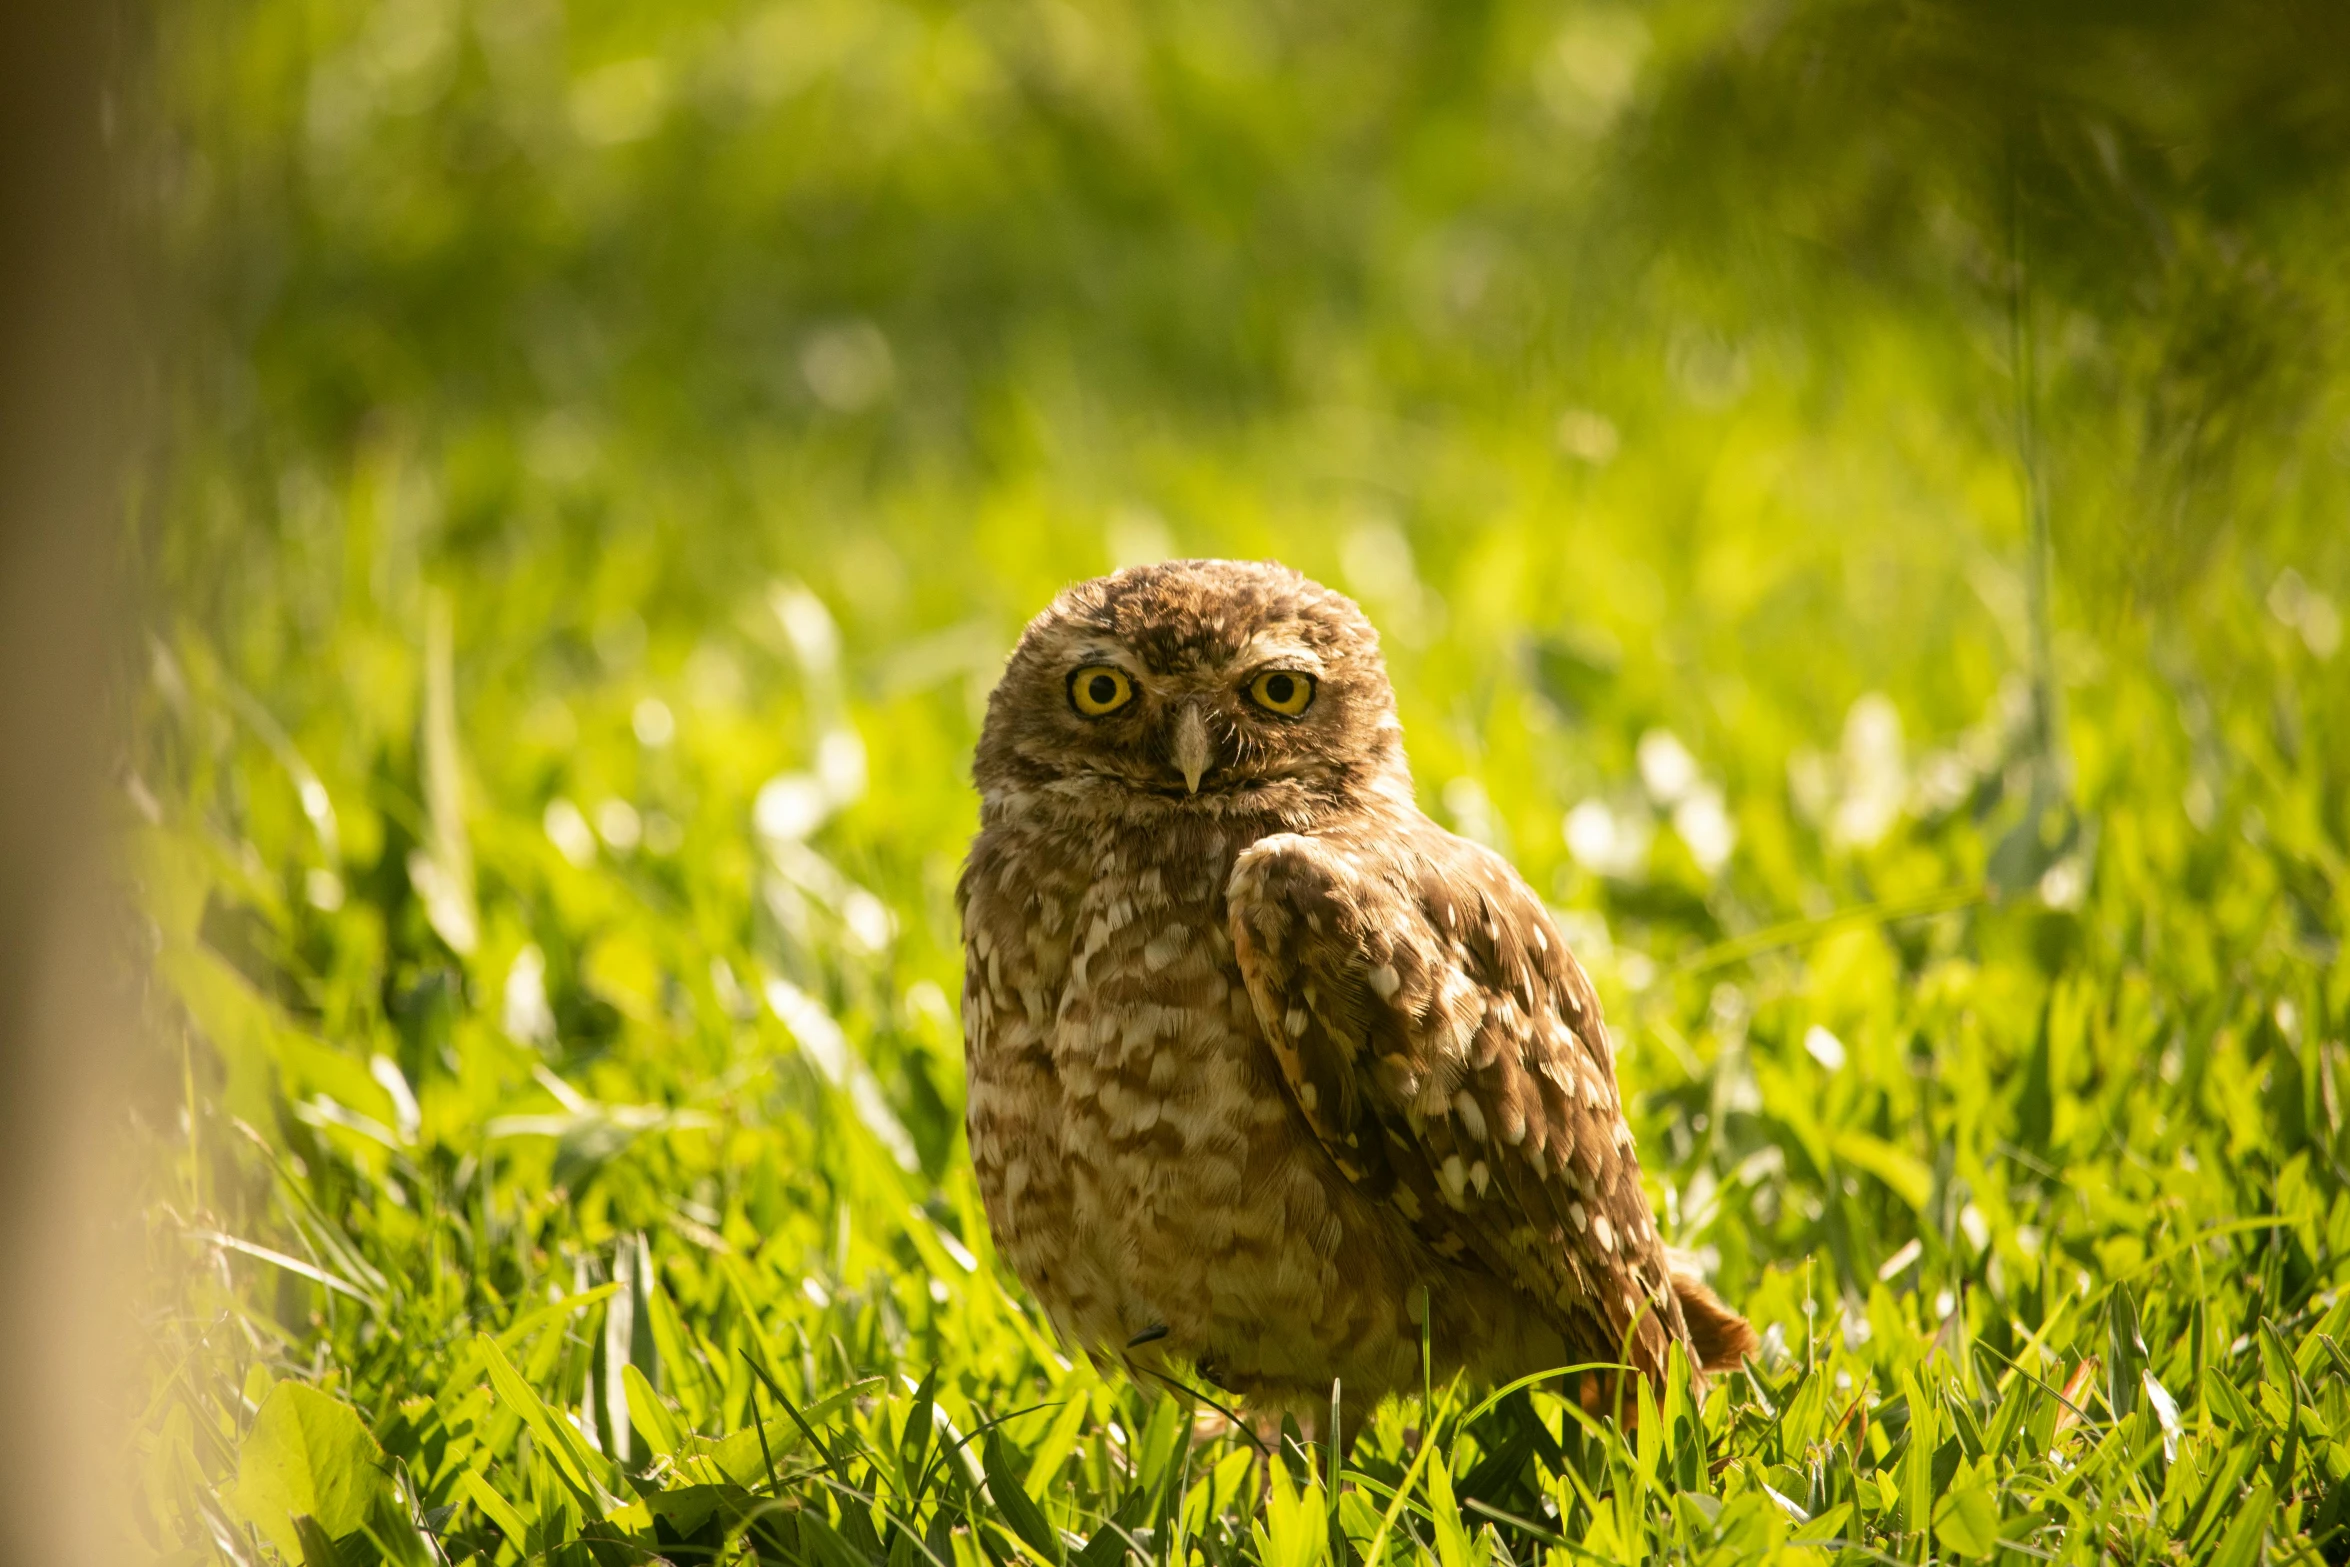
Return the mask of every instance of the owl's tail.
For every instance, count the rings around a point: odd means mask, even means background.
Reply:
[[[1759,1340],[1751,1325],[1716,1294],[1698,1275],[1693,1259],[1668,1251],[1671,1278],[1698,1363],[1706,1373],[1734,1370],[1759,1348]]]

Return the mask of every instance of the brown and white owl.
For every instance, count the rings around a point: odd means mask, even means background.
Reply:
[[[983,819],[962,878],[969,1145],[997,1246],[1070,1342],[1153,1371],[1186,1363],[1260,1412],[1327,1408],[1334,1377],[1353,1409],[1419,1383],[1423,1300],[1436,1372],[1491,1383],[1575,1363],[1624,1363],[1654,1379],[1675,1342],[1703,1369],[1732,1367],[1755,1345],[1750,1327],[1669,1255],[1649,1211],[1595,992],[1540,901],[1502,858],[1441,828],[1417,809],[1377,635],[1352,601],[1276,564],[1188,560],[1130,569],[1067,589],[1028,626],[991,698],[974,766]]]

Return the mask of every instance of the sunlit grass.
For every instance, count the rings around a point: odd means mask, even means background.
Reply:
[[[1556,1382],[1481,1401],[1473,1388],[1339,1418],[1357,1436],[1331,1489],[1327,1452],[1285,1451],[1278,1479],[1234,1436],[1193,1447],[1178,1403],[1072,1362],[994,1260],[958,1141],[953,952],[936,878],[967,809],[947,809],[936,847],[890,841],[891,800],[964,788],[947,760],[920,778],[847,761],[870,710],[819,601],[797,589],[758,594],[745,614],[774,616],[803,719],[760,768],[731,765],[685,693],[666,724],[625,675],[579,689],[562,765],[435,717],[439,641],[420,637],[415,772],[326,782],[192,644],[159,655],[152,822],[132,834],[186,1100],[148,1112],[182,1134],[155,1174],[153,1232],[175,1291],[153,1322],[158,1372],[142,1524],[156,1543],[294,1556],[305,1504],[345,1558],[516,1560],[754,1551],[796,1560],[1052,1557],[1312,1561],[1333,1550],[1634,1561],[1657,1551],[1744,1561],[1778,1549],[2257,1558],[2265,1540],[2334,1527],[2350,1201],[2337,1190],[2340,986],[2315,888],[2330,863],[2313,771],[2280,758],[2234,773],[2224,822],[2188,819],[2179,745],[2113,747],[2131,710],[2169,696],[2124,673],[2075,692],[2088,851],[2051,852],[2027,889],[1985,882],[2003,777],[2032,765],[1978,741],[1963,790],[1908,767],[1872,846],[1833,846],[1867,811],[1868,757],[1830,758],[1826,821],[1808,823],[1789,796],[1735,799],[1738,841],[1710,891],[1671,822],[1692,785],[1655,731],[1608,807],[1645,859],[1560,880],[1610,993],[1648,1164],[1674,1239],[1704,1251],[1768,1335],[1764,1358],[1693,1407],[1677,1383],[1629,1430],[1590,1419]],[[1772,852],[1885,898],[1732,931]],[[356,1408],[360,1425],[331,1439],[285,1402],[306,1385]],[[861,852],[893,895],[878,899],[842,867]],[[318,714],[321,737],[367,722],[364,710]]]

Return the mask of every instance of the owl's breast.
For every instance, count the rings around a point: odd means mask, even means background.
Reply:
[[[1214,839],[1184,844],[1121,844],[1102,847],[1075,917],[1067,979],[1051,1033],[1051,1053],[1063,1094],[1067,1155],[1103,1192],[1150,1204],[1178,1184],[1195,1196],[1213,1196],[1241,1172],[1258,1121],[1278,1121],[1287,1108],[1272,1063],[1254,1037],[1253,1014],[1238,972],[1224,918],[1223,884],[1232,856]]]
[[[1060,976],[1049,1022],[1038,1020],[1001,974],[993,984],[994,1021],[973,1038],[972,1148],[1000,1245],[1064,1333],[1113,1354],[1140,1335],[1236,1387],[1347,1375],[1379,1385],[1408,1372],[1416,1337],[1402,1313],[1420,1258],[1391,1218],[1364,1201],[1340,1175],[1296,1107],[1259,1030],[1230,942],[1224,891],[1233,861],[1253,836],[1205,831],[1154,838],[1109,834],[1038,856],[1038,865],[1083,870],[1045,955],[1035,922],[970,943],[975,969],[1015,944],[1020,972],[1055,967]],[[1020,1073],[1005,1051],[1013,1041],[1032,1042],[1032,1072]]]
[[[1078,910],[1069,974],[1052,1035],[1052,1054],[1064,1101],[1063,1144],[1073,1215],[1073,1314],[1090,1340],[1113,1345],[1164,1327],[1169,1348],[1238,1384],[1345,1364],[1359,1347],[1393,1344],[1405,1267],[1384,1217],[1371,1211],[1338,1173],[1293,1102],[1257,1022],[1230,944],[1224,888],[1239,845],[1213,839],[1107,850]]]

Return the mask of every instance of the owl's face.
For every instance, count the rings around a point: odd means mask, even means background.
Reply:
[[[1371,626],[1352,602],[1284,567],[1256,562],[1184,561],[1132,568],[1067,589],[1028,627],[991,699],[974,770],[984,794],[1061,785],[1060,794],[1107,790],[1217,808],[1257,801],[1280,807],[1305,797],[1361,789],[1408,790],[1391,691]]]

